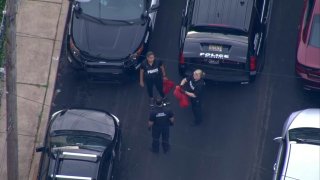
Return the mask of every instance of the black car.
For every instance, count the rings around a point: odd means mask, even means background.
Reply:
[[[153,30],[158,7],[159,7],[159,0],[72,0],[71,15],[68,28],[67,39],[67,48],[68,60],[75,69],[83,69],[90,73],[117,74],[122,74],[139,68],[142,60],[140,55],[145,53],[147,49],[150,35]]]
[[[56,112],[52,116],[48,126],[44,146],[36,149],[37,152],[42,152],[41,160],[38,175],[38,180],[73,179],[82,179],[109,180],[113,178],[114,167],[118,163],[120,158],[121,138],[120,123],[117,117],[109,113],[97,110],[79,109],[70,109]]]
[[[271,1],[267,0],[187,0],[187,4],[182,14],[182,19],[180,43],[179,71],[181,75],[190,75],[196,69],[202,69],[207,73],[206,78],[216,81],[233,82],[237,82],[246,83],[254,79],[257,71],[258,61],[258,57],[261,52],[262,47],[266,32],[266,28],[269,12],[268,8]]]

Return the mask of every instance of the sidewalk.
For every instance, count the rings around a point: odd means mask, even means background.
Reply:
[[[44,137],[52,99],[59,60],[64,29],[66,19],[69,5],[69,0],[20,0],[17,21],[17,85],[18,107],[19,161],[19,180],[32,180],[36,179],[40,155],[34,153],[36,147],[42,144]],[[5,102],[5,93],[1,100],[0,139],[0,180],[6,180],[6,140],[5,133],[6,129]]]

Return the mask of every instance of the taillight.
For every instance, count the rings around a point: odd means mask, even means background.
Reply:
[[[256,63],[257,57],[255,56],[250,56],[250,71],[255,71],[256,69]]]
[[[307,69],[302,65],[300,63],[296,63],[296,71],[300,73],[305,73],[306,74],[307,73]]]
[[[184,64],[185,62],[183,54],[183,52],[180,52],[179,58],[179,62],[180,64]]]

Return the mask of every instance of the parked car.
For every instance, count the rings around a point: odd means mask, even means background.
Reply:
[[[235,82],[248,82],[255,79],[256,74],[262,63],[258,63],[258,57],[261,53],[265,36],[267,21],[269,12],[268,8],[271,1],[267,0],[201,0],[187,0],[187,4],[182,14],[182,21],[180,37],[180,46],[179,71],[181,75],[190,75],[196,69],[200,68],[206,72],[206,78],[216,81]]]
[[[280,146],[276,162],[274,165],[274,180],[286,180],[290,179],[309,180],[320,180],[320,109],[307,109],[292,113],[289,117],[284,125],[282,133],[280,137],[275,138],[275,141],[279,142]]]
[[[303,85],[305,89],[310,90],[320,90],[320,0],[304,0],[304,4],[303,13],[299,27],[299,32],[297,49],[296,70],[297,75],[302,79]]]
[[[142,60],[140,56],[147,50],[150,36],[154,28],[157,11],[159,4],[159,0],[72,0],[71,16],[68,27],[67,42],[67,48],[68,60],[75,69],[83,69],[89,73],[116,74],[123,74],[139,68]]]
[[[84,179],[109,180],[113,178],[113,171],[120,159],[121,137],[120,123],[117,117],[109,113],[97,110],[79,109],[70,109],[59,111],[53,114],[49,122],[43,147],[39,147],[35,150],[42,153],[38,177],[39,180],[58,179]]]

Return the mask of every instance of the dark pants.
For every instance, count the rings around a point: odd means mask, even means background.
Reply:
[[[151,98],[155,97],[153,95],[153,86],[155,86],[159,93],[162,98],[164,98],[163,87],[163,82],[162,78],[155,78],[153,79],[146,79],[145,81],[149,97]]]
[[[202,110],[201,106],[201,102],[200,99],[194,98],[190,98],[191,103],[192,107],[192,110],[194,115],[195,121],[193,121],[197,124],[200,124],[202,121],[202,114],[201,110]]]
[[[165,127],[157,126],[153,126],[152,131],[152,136],[153,140],[152,145],[152,150],[156,152],[160,151],[159,150],[160,138],[161,135],[162,137],[162,146],[164,151],[168,151],[170,147],[169,142],[169,126],[163,126]]]

